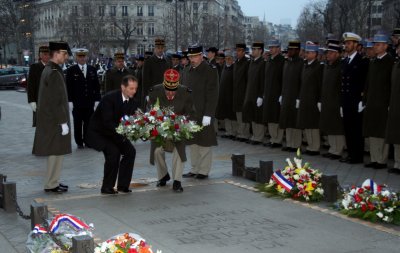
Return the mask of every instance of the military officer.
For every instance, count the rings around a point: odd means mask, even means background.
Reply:
[[[226,50],[224,56],[225,54],[225,65],[223,68],[221,75],[219,87],[219,94],[224,94],[218,97],[218,102],[216,116],[217,119],[223,121],[225,128],[225,134],[220,137],[224,138],[228,138],[232,139],[235,138],[237,125],[236,122],[236,115],[233,110],[233,67],[234,63],[233,52],[229,50]]]
[[[267,124],[269,133],[271,137],[270,142],[264,145],[273,148],[280,147],[282,146],[283,130],[279,128],[279,118],[280,110],[279,97],[281,93],[282,87],[282,81],[283,67],[285,62],[285,58],[281,53],[280,47],[281,45],[279,40],[273,39],[268,41],[267,45],[269,49],[270,53],[270,57],[265,64],[265,73],[264,92],[263,99],[264,97],[263,110],[263,122]]]
[[[376,53],[375,53],[373,41],[369,40],[368,39],[366,46],[366,57],[371,60],[375,58],[376,57]]]
[[[265,127],[262,121],[262,110],[264,87],[265,66],[265,62],[262,56],[264,49],[264,43],[258,42],[254,42],[252,45],[252,59],[249,63],[247,84],[244,102],[243,107],[243,121],[246,122],[251,123],[253,134],[248,143],[255,145],[261,144],[263,141],[265,133]]]
[[[392,33],[391,39],[392,45],[390,48],[388,48],[389,53],[395,58],[398,58],[398,56],[396,52],[396,49],[398,45],[400,42],[400,28],[395,28]]]
[[[179,72],[182,70],[182,66],[180,65],[181,55],[177,53],[173,53],[175,54],[172,54],[171,58],[172,68]]]
[[[332,41],[327,46],[327,51],[326,55],[327,61],[324,67],[322,82],[321,97],[320,103],[318,103],[318,109],[320,112],[320,120],[319,125],[320,131],[328,136],[329,149],[327,154],[323,154],[324,157],[332,159],[340,159],[345,146],[345,141],[343,125],[343,120],[340,114],[340,108],[341,76],[341,57],[340,59],[341,47],[339,41]]]
[[[250,136],[250,124],[243,121],[243,107],[244,99],[246,91],[248,75],[249,60],[246,57],[246,44],[242,43],[238,43],[236,46],[236,56],[237,58],[233,66],[233,106],[233,111],[235,112],[237,121],[237,133],[236,140],[241,141],[247,141]]]
[[[357,52],[357,46],[361,40],[360,36],[354,33],[347,32],[343,34],[344,48],[347,56],[344,60],[342,66],[342,77],[341,100],[341,105],[343,113],[343,119],[348,155],[347,157],[341,159],[339,161],[354,164],[363,162],[364,142],[362,134],[362,118],[361,109],[359,112],[359,104],[362,99],[366,78],[366,74],[368,70],[368,59],[365,58]]]
[[[70,124],[68,102],[68,97],[64,78],[64,74],[60,66],[66,62],[71,51],[67,43],[60,41],[49,41],[50,59],[43,71],[40,80],[37,109],[37,124],[35,133],[33,154],[40,156],[47,156],[47,170],[44,185],[44,191],[49,192],[62,193],[68,191],[68,186],[64,185],[59,182],[63,160],[63,155],[71,153],[71,145]]]
[[[28,103],[29,103],[32,109],[33,113],[33,120],[32,127],[36,127],[36,112],[38,100],[38,95],[40,82],[40,78],[43,70],[48,62],[50,57],[49,52],[49,47],[47,46],[40,46],[39,49],[39,62],[35,63],[30,66],[28,78],[27,83],[28,83],[27,88]]]
[[[190,89],[184,86],[179,84],[179,72],[173,69],[168,69],[164,74],[164,80],[162,84],[155,85],[149,92],[150,103],[153,104],[158,100],[161,107],[172,107],[176,114],[191,116],[194,113],[193,100]],[[176,192],[182,192],[183,190],[181,183],[184,164],[186,162],[185,143],[184,141],[172,143],[173,145],[172,150],[169,150],[165,147],[156,146],[155,140],[151,142],[150,162],[153,166],[155,164],[157,168],[158,180],[157,187],[164,187],[171,177],[168,172],[168,168],[165,159],[165,152],[172,152],[172,173],[173,185],[172,189]]]
[[[319,49],[318,45],[310,42],[305,45],[305,52],[306,62],[303,67],[301,85],[298,99],[295,104],[298,104],[297,125],[298,129],[304,129],[306,140],[308,144],[305,153],[309,155],[318,155],[320,147],[319,115],[320,113],[317,106],[318,102],[320,102],[320,98],[322,81],[322,75],[323,67],[317,59]]]
[[[386,141],[390,144],[394,144],[394,163],[393,167],[388,170],[389,173],[400,174],[400,130],[399,132],[400,126],[400,102],[399,98],[400,94],[400,60],[393,66],[391,80],[391,95],[388,115],[386,135]],[[397,46],[397,55],[400,56],[400,42]]]
[[[124,63],[125,58],[124,54],[120,52],[118,52],[114,54],[114,67],[106,71],[105,78],[105,92],[107,93],[111,91],[120,89],[120,86],[122,78],[127,75],[131,75],[132,74],[130,70],[125,67],[125,61]]]
[[[66,72],[66,82],[68,94],[68,101],[72,103],[73,107],[72,111],[74,127],[74,139],[79,149],[83,149],[85,143],[87,147],[86,138],[88,125],[90,118],[94,111],[95,103],[99,102],[101,98],[100,93],[100,86],[95,67],[87,64],[87,58],[88,50],[84,49],[79,49],[75,52],[77,64],[76,64],[68,68]]]
[[[225,65],[225,52],[221,52],[221,51],[217,53],[216,58],[216,64],[219,75],[220,77],[222,72],[222,71]]]
[[[218,54],[218,49],[215,47],[210,47],[206,49],[207,55],[207,62],[211,65],[215,67],[217,66],[216,58],[217,52]]]
[[[146,60],[150,58],[152,55],[153,57],[153,52],[151,51],[146,51],[144,55],[144,59]]]
[[[379,169],[387,168],[387,163],[389,147],[387,143],[385,143],[386,125],[388,114],[388,109],[390,100],[391,78],[391,73],[394,61],[393,57],[387,53],[388,43],[388,37],[383,34],[376,34],[373,41],[376,58],[369,63],[368,75],[367,77],[365,91],[362,104],[365,105],[363,123],[363,133],[365,137],[369,138],[371,162],[364,166]]]
[[[134,72],[134,76],[138,79],[138,90],[136,94],[135,93],[135,98],[138,102],[143,111],[144,109],[144,101],[142,101],[142,97],[144,96],[143,91],[142,77],[143,71],[143,67],[145,58],[141,55],[139,55],[136,59],[136,64],[137,62],[136,68]]]
[[[143,92],[144,96],[143,99],[145,99],[145,104],[148,100],[148,95],[149,89],[155,85],[159,84],[163,82],[163,75],[165,71],[171,67],[170,59],[167,58],[164,53],[165,49],[165,40],[160,38],[156,38],[155,43],[154,54],[146,60],[145,60],[143,68]]]
[[[185,84],[191,89],[194,102],[195,113],[193,119],[204,126],[202,131],[194,134],[194,138],[188,142],[190,144],[191,162],[192,167],[189,173],[184,174],[184,177],[194,177],[198,179],[204,179],[208,177],[212,164],[212,146],[217,146],[216,134],[213,125],[218,98],[218,74],[216,68],[211,66],[204,61],[203,60],[202,55],[203,47],[198,45],[189,47],[188,54],[191,64],[191,68],[186,70]]]
[[[297,128],[297,108],[299,107],[299,103],[297,102],[301,85],[301,78],[304,61],[299,55],[300,49],[300,41],[289,41],[288,48],[287,59],[284,65],[281,96],[278,98],[281,105],[281,109],[279,119],[279,127],[285,130],[286,134],[286,147],[282,148],[282,150],[287,151],[294,152],[301,146],[302,138],[302,131]]]

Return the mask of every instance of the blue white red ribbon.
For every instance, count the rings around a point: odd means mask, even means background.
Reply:
[[[272,178],[275,182],[281,186],[288,192],[290,192],[293,187],[293,184],[282,175],[280,171],[277,171],[273,173]]]
[[[46,234],[47,232],[47,230],[43,227],[41,225],[37,224],[38,225],[35,225],[33,229],[33,233],[38,234]]]
[[[50,232],[55,233],[57,232],[61,223],[66,222],[76,229],[77,230],[87,229],[91,228],[84,222],[80,220],[76,217],[72,215],[66,214],[58,214],[52,221],[50,225]]]
[[[370,191],[374,194],[377,194],[381,192],[381,186],[377,185],[372,179],[367,179],[367,181],[366,179],[362,185],[362,187],[368,186],[370,187]]]

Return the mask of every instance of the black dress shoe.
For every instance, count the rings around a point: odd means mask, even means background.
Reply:
[[[375,167],[373,168],[376,169],[383,169],[387,168],[387,164],[376,163]]]
[[[68,185],[67,185],[60,183],[59,182],[59,187],[62,188],[68,189],[69,188]]]
[[[174,180],[173,185],[173,191],[178,192],[183,192],[183,189],[181,185],[181,182],[179,181]]]
[[[362,158],[357,158],[359,159],[355,158],[350,158],[347,162],[347,163],[352,164],[359,164],[364,162]]]
[[[287,151],[292,152],[297,152],[298,149],[296,148],[289,148],[289,150]]]
[[[330,157],[334,154],[328,153],[324,153],[326,154],[322,154],[322,157],[328,158],[332,158]]]
[[[167,181],[171,180],[170,179],[170,176],[168,172],[165,176],[158,181],[156,186],[158,187],[162,187],[166,185]]]
[[[259,145],[263,143],[259,141],[258,141],[253,141],[249,144],[254,145]]]
[[[112,194],[110,195],[114,194],[118,194],[118,191],[116,191],[113,189],[101,189],[101,193],[104,194]]]
[[[396,168],[392,168],[388,169],[388,172],[393,174],[397,174],[400,175],[400,169]]]
[[[63,193],[69,191],[65,188],[62,188],[57,186],[57,187],[50,189],[44,189],[45,192],[50,192],[59,193]]]
[[[228,135],[223,134],[222,136],[221,134],[221,138],[229,138]]]
[[[242,142],[246,142],[249,140],[245,138],[237,138],[238,141]]]
[[[188,178],[195,177],[197,174],[190,172],[189,173],[183,174],[182,177],[184,178]]]
[[[372,163],[365,164],[364,167],[369,168],[375,168],[377,164],[376,162],[370,162]]]
[[[202,179],[200,180],[208,178],[208,175],[198,174],[194,177],[197,179]]]
[[[332,160],[340,159],[342,157],[339,155],[331,154],[331,156],[329,158]]]
[[[268,147],[272,146],[271,145],[271,142],[267,142],[269,143],[263,143],[263,146]]]
[[[347,163],[352,159],[350,157],[347,157],[339,159],[339,162],[346,163]]]
[[[118,192],[129,193],[133,191],[128,188],[130,187],[119,187],[117,188]]]
[[[276,143],[270,143],[269,147],[272,148],[278,148],[282,147],[282,144]]]
[[[318,151],[314,151],[306,150],[305,154],[312,156],[315,156],[320,154],[320,152]]]
[[[280,150],[284,151],[288,151],[292,148],[288,147],[284,147]]]

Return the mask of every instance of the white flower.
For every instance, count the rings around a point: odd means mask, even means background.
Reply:
[[[315,191],[321,195],[325,194],[324,193],[324,190],[321,188],[317,188]]]
[[[381,195],[384,196],[389,197],[390,196],[390,192],[387,190],[385,190],[381,192]]]
[[[380,218],[382,219],[383,215],[381,212],[378,212],[376,215]]]
[[[350,203],[351,202],[347,199],[343,199],[342,202],[343,207],[346,209],[348,209],[348,207]]]
[[[387,216],[385,216],[382,220],[386,222],[390,221],[389,220],[389,217]]]
[[[297,168],[302,168],[302,159],[299,159],[295,157],[294,160],[295,163]]]
[[[298,177],[300,176],[296,174],[293,176],[294,180],[298,181],[300,177]]]
[[[391,207],[387,208],[384,209],[385,212],[390,213],[394,211],[395,210]]]
[[[288,164],[292,169],[293,167],[293,165],[290,159],[288,157],[286,160]]]

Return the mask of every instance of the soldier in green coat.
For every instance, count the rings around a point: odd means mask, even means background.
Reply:
[[[179,85],[179,72],[173,69],[168,69],[164,75],[164,80],[162,84],[157,85],[150,89],[149,94],[149,100],[151,104],[155,104],[158,98],[160,107],[172,107],[175,114],[190,116],[194,113],[193,100],[191,94],[191,90],[185,86]],[[150,163],[157,166],[158,181],[157,186],[161,187],[166,185],[166,182],[170,180],[170,176],[168,170],[165,160],[165,152],[173,152],[172,162],[173,162],[172,166],[173,190],[176,192],[182,192],[183,190],[181,184],[184,165],[186,161],[185,142],[179,142],[173,143],[173,150],[167,150],[163,147],[157,147],[156,143],[152,140],[151,144]]]
[[[63,155],[71,153],[71,141],[68,99],[67,91],[63,72],[60,66],[68,59],[68,54],[72,54],[66,42],[49,42],[50,60],[43,71],[41,77],[40,82],[37,111],[37,123],[34,141],[33,154],[40,156],[48,156],[46,177],[44,185],[45,192],[52,192],[61,193],[67,191],[68,186],[59,183],[63,159]]]
[[[364,95],[362,105],[360,101],[359,111],[362,111],[364,105],[365,106],[363,122],[363,132],[364,136],[369,138],[371,162],[364,166],[378,169],[382,169],[387,167],[388,152],[389,148],[387,143],[385,143],[386,125],[388,114],[388,109],[390,100],[391,80],[391,73],[394,61],[392,56],[389,55],[386,51],[388,47],[388,36],[381,34],[374,35],[374,50],[376,54],[376,58],[370,62]]]
[[[114,54],[114,67],[111,69],[107,70],[107,71],[105,75],[105,93],[107,93],[114,90],[119,90],[121,85],[122,78],[128,75],[132,75],[133,74],[129,69],[125,67],[124,62],[125,58],[123,53],[118,52]]]

